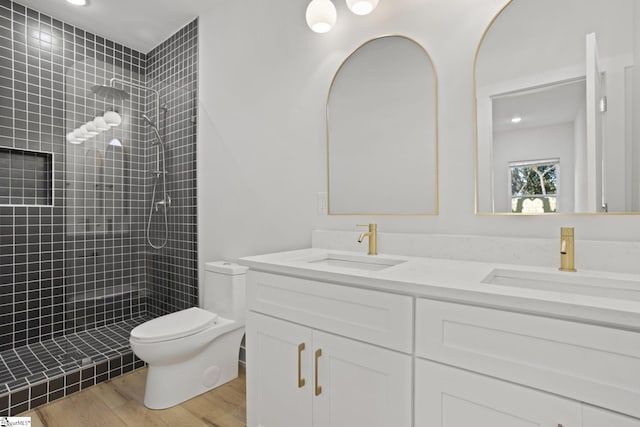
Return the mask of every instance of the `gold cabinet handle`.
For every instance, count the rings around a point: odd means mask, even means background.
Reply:
[[[319,349],[315,351],[315,396],[319,396],[322,392],[322,388],[318,383],[318,361],[319,359],[322,355],[322,351],[323,350]]]
[[[301,368],[302,360],[302,353],[305,349],[305,343],[300,343],[298,347],[298,368],[297,366],[298,372],[298,388],[300,388],[304,387],[306,382],[304,378],[302,378],[302,366]]]

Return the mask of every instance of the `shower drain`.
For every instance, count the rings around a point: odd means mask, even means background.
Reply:
[[[83,354],[79,352],[75,351],[67,352],[57,355],[56,358],[60,361],[64,363],[76,361],[81,361],[82,365],[86,365],[91,363],[92,361],[90,357],[87,357]]]

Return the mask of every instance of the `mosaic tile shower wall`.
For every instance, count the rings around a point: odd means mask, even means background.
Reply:
[[[18,198],[0,207],[1,225],[0,296],[0,351],[47,339],[54,336],[137,316],[144,308],[139,296],[144,286],[144,244],[138,231],[143,207],[133,203],[117,216],[104,207],[113,204],[114,191],[106,191],[103,181],[112,182],[114,173],[105,167],[117,161],[111,153],[109,141],[119,137],[128,151],[131,194],[145,192],[141,180],[144,159],[140,154],[138,120],[131,120],[131,112],[139,110],[144,103],[144,94],[134,94],[127,104],[116,105],[96,98],[89,88],[115,76],[143,83],[146,62],[144,55],[10,1],[1,1],[0,6],[0,31],[1,79],[0,130],[0,147],[11,152],[12,161],[24,150],[51,153],[53,160],[53,206],[28,206],[28,199]],[[122,125],[77,145],[66,143],[65,134],[108,110],[118,110],[125,119]],[[117,233],[104,230],[104,221],[110,216],[130,225],[130,231]],[[13,188],[21,181],[17,177],[11,180]]]
[[[154,316],[165,314],[193,306],[198,304],[196,202],[196,129],[195,118],[197,114],[197,21],[193,21],[157,47],[147,55],[147,85],[160,92],[160,103],[167,109],[160,112],[159,128],[166,141],[167,189],[172,202],[168,217],[169,236],[167,246],[160,250],[148,250],[146,268],[147,288],[149,296],[148,311]],[[164,226],[159,215],[155,215],[152,224],[152,241],[159,242],[164,234]],[[148,157],[147,166],[149,170],[156,167],[154,150]],[[153,190],[152,178],[147,179],[147,194]],[[148,110],[155,113],[153,102],[149,99]],[[148,138],[152,139],[153,135],[149,133]]]
[[[144,365],[128,348],[128,334],[131,328],[155,316],[197,304],[196,203],[195,180],[197,64],[197,21],[192,22],[146,55],[8,0],[0,0],[0,416],[17,414]],[[169,239],[165,249],[155,250],[146,244],[145,232],[149,213],[156,157],[151,130],[141,118],[143,112],[154,118],[157,111],[150,92],[135,86],[146,86],[159,91],[166,112],[158,125],[167,141],[167,187],[173,203],[169,211]],[[108,111],[117,113],[122,123],[94,134],[69,134]],[[116,100],[95,95],[93,86],[112,84],[129,92],[128,99]],[[162,226],[152,223],[152,240],[161,239]]]
[[[0,176],[0,351],[111,323],[130,319],[150,313],[155,315],[180,309],[197,303],[197,276],[195,206],[195,125],[190,118],[195,117],[197,81],[197,20],[188,25],[148,54],[138,52],[8,0],[0,0],[0,149],[8,152],[0,161],[17,153],[50,153],[53,205],[4,202]],[[120,80],[158,89],[167,108],[166,122],[159,125],[166,130],[168,185],[173,204],[169,211],[169,245],[156,252],[145,244],[145,230],[150,201],[155,154],[150,129],[140,118],[143,111],[155,117],[152,100],[145,90],[120,84]],[[77,144],[67,143],[67,134],[108,111],[116,111],[122,119],[121,124]],[[114,84],[130,93],[129,100],[102,99],[91,90],[94,85],[107,85],[113,77],[119,79]]]
[[[67,274],[65,278],[65,333],[79,331],[139,316],[144,310],[144,241],[142,237],[144,205],[144,159],[145,147],[141,132],[142,128],[140,116],[146,101],[146,93],[120,82],[130,82],[135,85],[145,85],[145,55],[82,30],[65,25],[65,35],[73,33],[73,38],[65,39],[63,48],[73,60],[66,62],[64,84],[65,133],[77,129],[87,122],[108,112],[117,112],[122,122],[77,144],[65,141],[65,262]],[[118,86],[128,91],[130,98],[121,100],[106,98],[95,94],[92,87],[108,85],[114,77]]]
[[[64,114],[63,108],[64,87],[63,83],[65,58],[62,50],[63,24],[49,20],[41,21],[38,13],[7,1],[1,1],[0,6],[0,144],[11,158],[21,150],[51,153],[55,172],[53,178],[54,206],[29,206],[23,202],[13,205],[3,204],[0,208],[0,351],[64,331],[64,225],[63,170],[64,148],[63,138]],[[40,24],[59,35],[54,48],[52,42],[40,45]]]

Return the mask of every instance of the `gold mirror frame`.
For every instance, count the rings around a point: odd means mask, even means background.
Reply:
[[[503,212],[481,212],[478,210],[479,202],[478,161],[479,161],[478,134],[478,110],[477,87],[477,67],[480,50],[485,39],[495,22],[500,16],[515,0],[509,0],[504,6],[503,5],[491,20],[485,29],[476,48],[473,64],[473,99],[474,121],[474,198],[474,214],[477,216],[535,216],[547,217],[586,216],[635,216],[640,215],[640,211],[636,212],[567,212],[545,213],[525,213]]]
[[[348,55],[342,62],[334,74],[329,87],[325,103],[325,107],[326,164],[327,212],[327,216],[371,216],[394,217],[414,217],[439,216],[439,152],[438,141],[439,133],[438,100],[438,74],[434,63],[428,52],[422,45],[412,38],[403,35],[393,34],[389,34],[373,38],[361,44]],[[331,213],[330,182],[330,149],[329,126],[329,102],[331,94],[336,78],[349,59],[361,48],[372,42],[389,37],[398,37],[410,41],[420,48],[425,54],[432,66],[434,79],[434,175],[435,195],[433,212],[427,213]]]

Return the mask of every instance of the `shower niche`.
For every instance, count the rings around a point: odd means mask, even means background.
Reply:
[[[53,206],[53,153],[23,150],[9,147],[0,147],[0,205]]]

